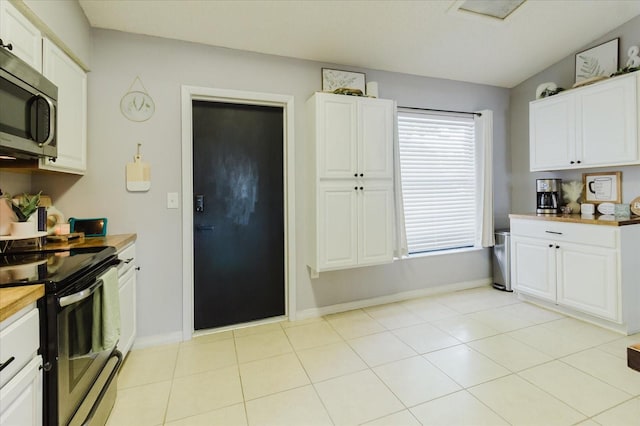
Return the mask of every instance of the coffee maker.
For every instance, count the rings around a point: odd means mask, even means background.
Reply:
[[[555,214],[559,213],[561,196],[561,179],[536,179],[537,203],[536,213],[541,214]]]

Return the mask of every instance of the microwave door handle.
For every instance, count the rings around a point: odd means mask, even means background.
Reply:
[[[103,280],[99,278],[96,282],[86,289],[68,296],[66,296],[59,298],[59,304],[61,308],[67,306],[77,303],[89,297],[96,291],[99,286],[103,284]]]
[[[37,95],[43,98],[47,102],[50,113],[49,114],[49,134],[47,138],[44,142],[39,145],[41,146],[47,145],[54,140],[56,123],[55,118],[56,111],[55,111],[53,103],[47,96],[41,95]]]

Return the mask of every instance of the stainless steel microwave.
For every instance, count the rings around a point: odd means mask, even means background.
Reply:
[[[40,158],[44,157],[55,158],[57,154],[56,126],[58,89],[55,85],[26,63],[5,49],[0,48],[0,157],[5,158],[10,157],[23,159]]]

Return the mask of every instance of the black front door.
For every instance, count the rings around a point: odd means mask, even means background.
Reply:
[[[199,330],[213,328],[283,315],[285,311],[284,203],[283,166],[283,108],[275,107],[201,101],[193,101],[194,279],[194,329]]]

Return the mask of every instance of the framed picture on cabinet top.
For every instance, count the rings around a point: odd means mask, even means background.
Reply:
[[[575,56],[575,84],[587,80],[608,77],[618,70],[618,51],[619,39],[617,38],[610,41],[578,53]]]
[[[366,75],[363,73],[346,71],[326,68],[322,68],[322,92],[333,92],[334,90],[344,88],[360,90],[364,95],[366,84]]]
[[[622,172],[613,172],[583,173],[583,179],[584,189],[583,202],[598,204],[604,202],[618,204],[622,202],[621,179]]]

